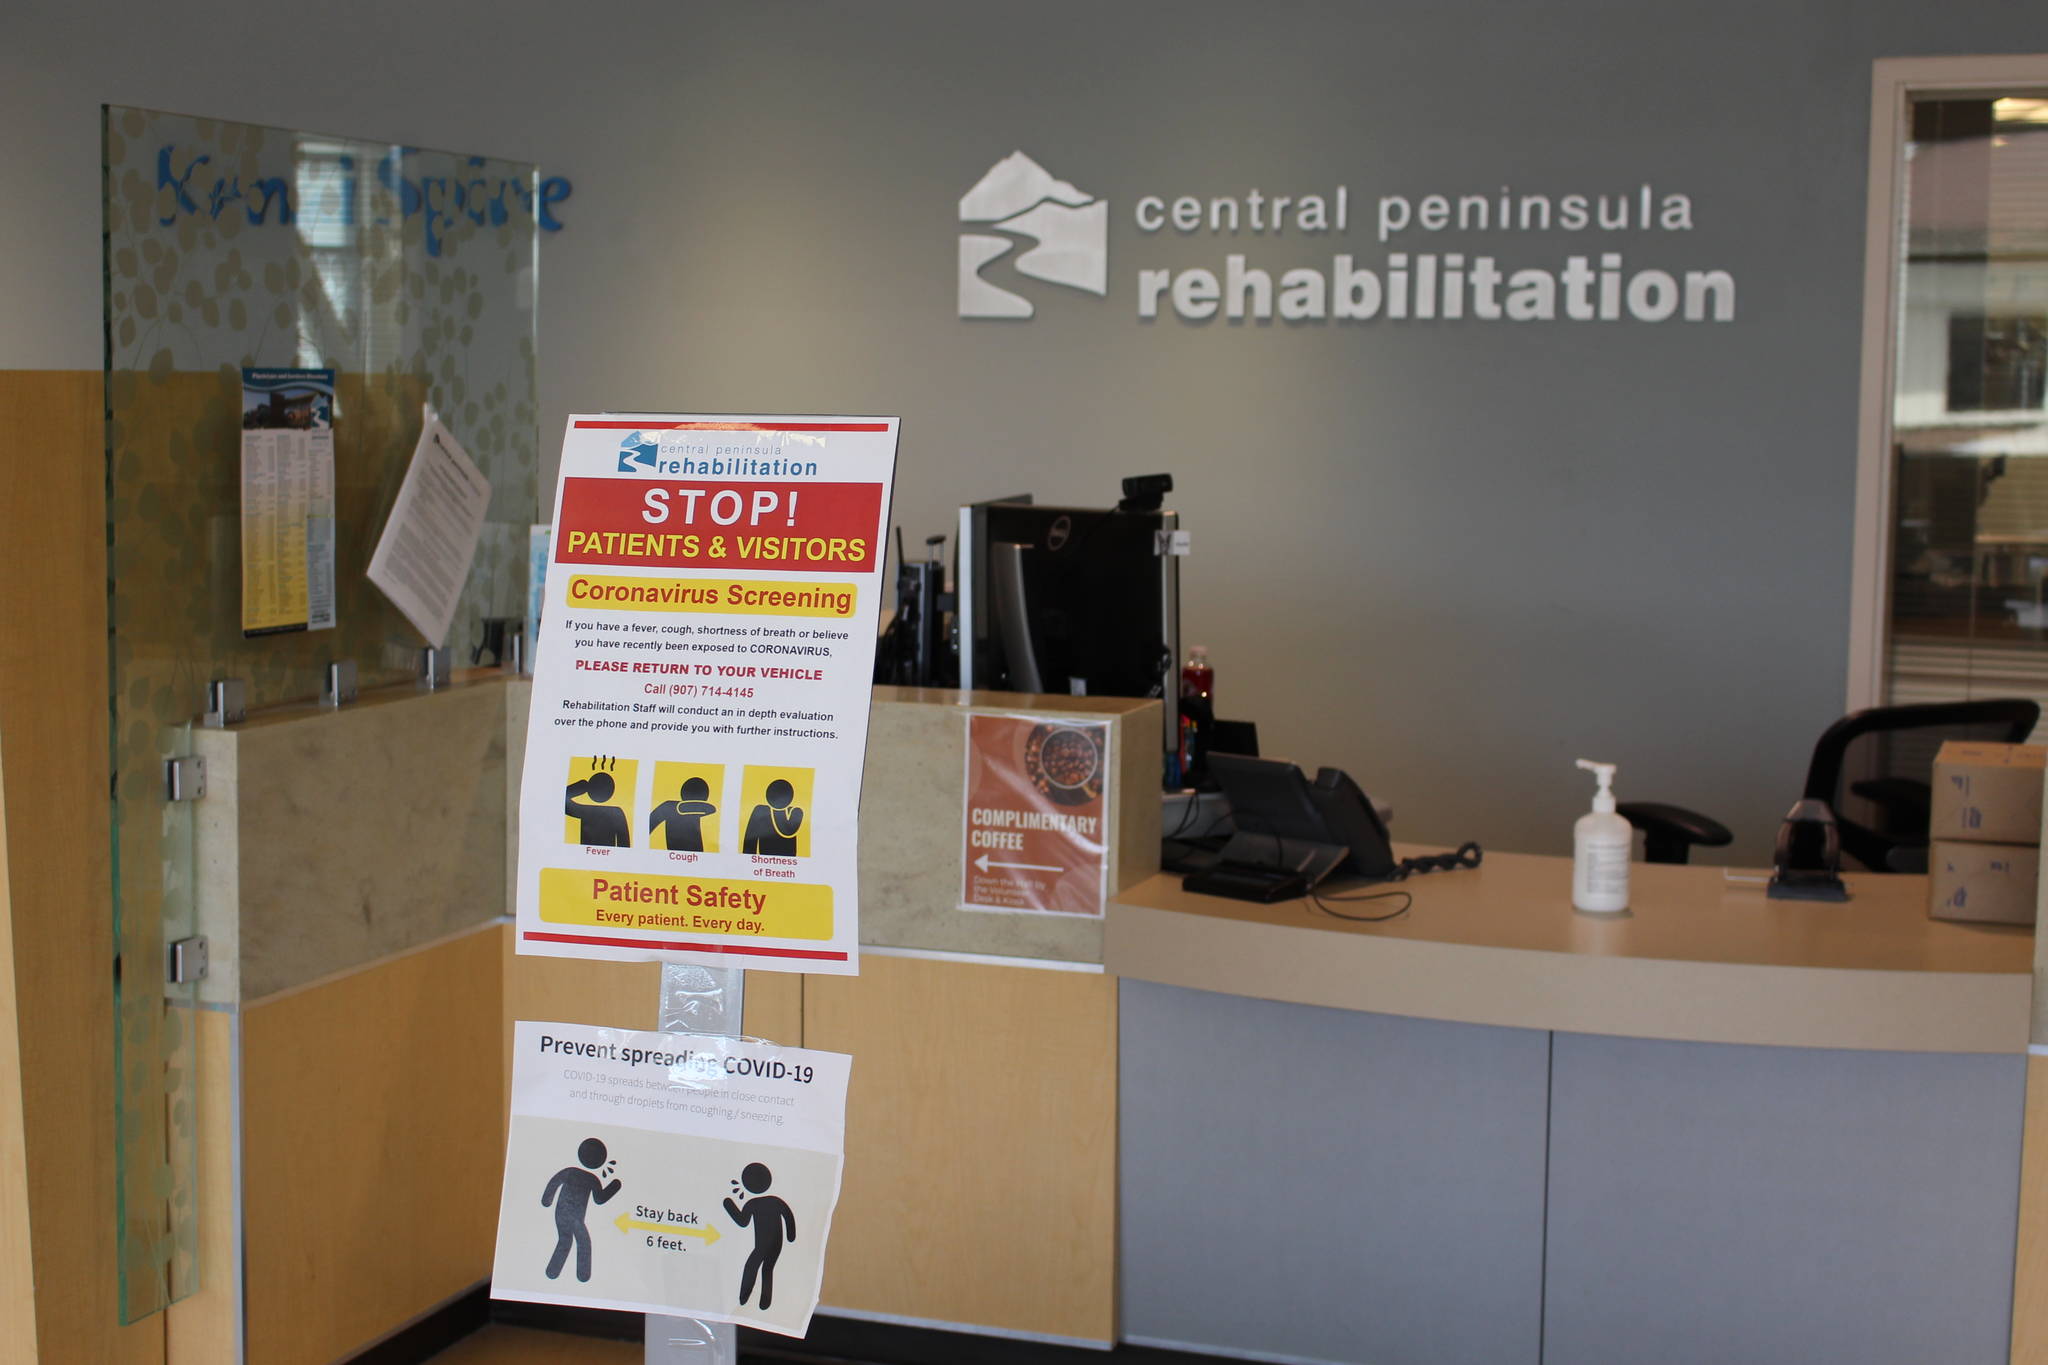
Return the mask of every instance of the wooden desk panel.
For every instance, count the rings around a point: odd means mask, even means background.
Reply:
[[[1115,1339],[1117,1219],[1117,986],[1103,974],[869,956],[859,977],[812,976],[803,985],[806,1045],[853,1054],[845,1178],[823,1285],[823,1307],[1105,1344]]]
[[[507,1091],[498,1065],[504,1038],[502,930],[494,925],[302,989],[248,1005],[242,1014],[242,1229],[245,1251],[246,1358],[250,1365],[317,1365],[348,1358],[400,1325],[484,1280],[490,1275],[501,1181]]]

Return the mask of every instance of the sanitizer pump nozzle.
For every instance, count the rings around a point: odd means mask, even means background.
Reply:
[[[1579,818],[1574,827],[1573,904],[1582,911],[1611,913],[1626,910],[1629,902],[1628,882],[1634,832],[1628,821],[1617,813],[1612,786],[1616,765],[1579,759],[1576,766],[1594,773],[1599,784],[1589,813]]]
[[[1616,811],[1616,801],[1612,791],[1612,783],[1617,765],[1580,759],[1576,761],[1576,767],[1595,773],[1598,786],[1592,808],[1595,812],[1610,813]]]

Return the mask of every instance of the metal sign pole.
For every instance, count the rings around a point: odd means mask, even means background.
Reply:
[[[744,971],[738,968],[713,968],[665,963],[661,972],[659,1026],[660,1031],[743,1037]],[[644,1365],[737,1365],[737,1328],[730,1324],[704,1323],[692,1318],[647,1314],[645,1324]]]

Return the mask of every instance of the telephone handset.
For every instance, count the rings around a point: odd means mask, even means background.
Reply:
[[[1398,865],[1391,848],[1388,832],[1371,800],[1345,771],[1330,767],[1321,767],[1310,789],[1310,796],[1333,842],[1346,846],[1350,852],[1336,870],[1375,880],[1391,877]]]
[[[1348,774],[1338,769],[1326,767],[1319,769],[1310,794],[1333,838],[1349,846],[1349,856],[1336,870],[1371,880],[1405,880],[1409,875],[1479,866],[1483,853],[1478,843],[1468,842],[1454,852],[1397,859],[1392,852],[1388,832],[1377,808]]]
[[[1229,801],[1236,830],[1224,847],[1218,867],[1189,875],[1183,883],[1187,889],[1256,900],[1273,900],[1308,894],[1327,877],[1342,872],[1370,881],[1402,880],[1415,873],[1479,866],[1481,851],[1476,843],[1467,843],[1454,852],[1399,860],[1394,856],[1385,824],[1370,800],[1350,776],[1337,768],[1320,768],[1312,784],[1293,763],[1238,755],[1211,754],[1211,768]]]

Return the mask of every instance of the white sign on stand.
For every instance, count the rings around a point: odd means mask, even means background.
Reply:
[[[522,953],[840,974],[858,972],[856,829],[898,424],[895,418],[609,415],[571,417],[564,445],[538,641],[521,804],[517,937]]]
[[[492,1284],[493,1297],[740,1323],[794,1336],[804,1336],[818,1302],[825,1251],[843,1170],[845,1104],[850,1056],[719,1037],[521,1021],[516,1027],[511,1115]]]

